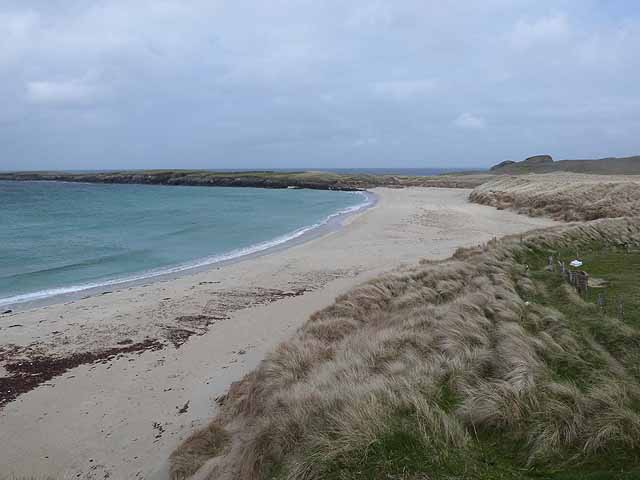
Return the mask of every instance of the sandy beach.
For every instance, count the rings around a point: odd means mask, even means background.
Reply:
[[[422,188],[373,189],[379,200],[375,207],[347,219],[343,228],[289,249],[165,281],[118,290],[88,298],[0,316],[0,380],[35,371],[31,365],[14,366],[23,359],[43,356],[46,382],[33,381],[0,408],[0,473],[46,474],[63,478],[104,479],[162,479],[166,458],[181,440],[215,413],[215,400],[234,382],[253,369],[270,349],[293,333],[313,312],[330,304],[340,293],[382,272],[426,258],[447,258],[457,247],[474,245],[493,238],[554,224],[551,220],[524,216],[467,202],[470,190]]]

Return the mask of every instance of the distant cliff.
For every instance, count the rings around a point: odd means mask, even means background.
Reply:
[[[640,156],[617,158],[612,157],[608,158],[588,160],[566,160],[554,161],[550,155],[537,155],[518,162],[508,160],[491,167],[490,172],[496,174],[512,174],[541,173],[562,172],[560,171],[579,173],[601,174],[605,175],[618,174],[631,174],[635,175],[640,174]]]

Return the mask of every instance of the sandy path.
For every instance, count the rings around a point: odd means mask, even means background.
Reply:
[[[380,200],[376,207],[348,220],[345,228],[287,250],[173,280],[130,288],[99,296],[0,317],[0,351],[10,360],[38,353],[61,356],[152,341],[162,343],[163,349],[122,354],[108,360],[76,366],[0,408],[0,472],[58,475],[67,478],[97,479],[162,478],[158,471],[173,448],[196,427],[202,425],[215,412],[215,398],[256,365],[273,346],[290,335],[313,312],[331,303],[336,295],[382,271],[423,258],[445,258],[458,247],[477,244],[491,238],[551,224],[548,220],[531,218],[467,202],[468,189],[374,189]],[[7,374],[0,362],[0,377]]]

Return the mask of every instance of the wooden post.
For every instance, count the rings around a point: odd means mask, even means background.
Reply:
[[[553,272],[554,270],[554,260],[553,256],[549,256],[548,259],[548,264],[546,268],[547,271],[549,271]]]
[[[575,281],[575,285],[577,290],[580,295],[586,296],[588,291],[588,274],[583,271],[579,271],[574,275]]]
[[[618,300],[618,316],[620,320],[623,320],[624,318],[624,303],[623,298],[620,297]]]
[[[598,306],[602,309],[604,309],[605,305],[605,299],[603,293],[599,293],[597,297],[597,301],[596,302]]]

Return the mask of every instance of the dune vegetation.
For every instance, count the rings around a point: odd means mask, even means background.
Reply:
[[[396,271],[359,286],[336,300],[335,304],[313,315],[294,337],[278,346],[254,371],[232,386],[210,426],[193,434],[171,456],[172,478],[227,479],[336,479],[501,479],[546,478],[560,479],[639,478],[640,467],[640,218],[620,218],[546,229],[459,251],[447,261],[424,261],[414,268]],[[583,296],[547,265],[550,254],[556,260],[569,260],[578,255],[599,285]]]
[[[95,172],[81,173],[55,172],[0,172],[0,180],[19,181],[60,181],[94,183],[174,185],[276,188],[304,188],[326,190],[360,190],[377,187],[408,187],[412,186],[431,187],[472,188],[494,177],[488,173],[451,174],[430,176],[382,175],[358,173],[349,174],[324,171],[244,171],[236,172],[228,171],[186,170],[135,170],[129,171]]]
[[[475,188],[469,196],[472,202],[493,206],[501,209],[510,208],[522,213],[534,216],[548,216],[557,220],[572,221],[592,220],[600,218],[631,216],[640,214],[640,176],[609,176],[567,173],[514,176],[499,176]]]

